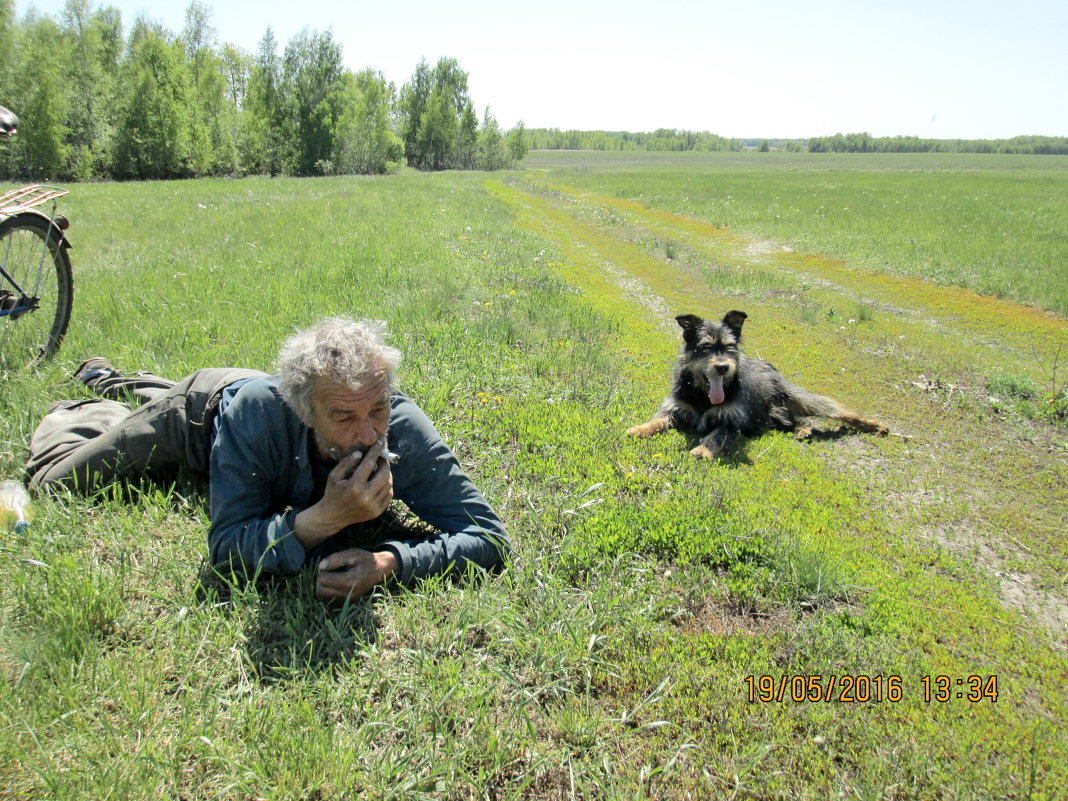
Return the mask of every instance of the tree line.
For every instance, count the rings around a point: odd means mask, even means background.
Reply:
[[[815,153],[914,153],[937,152],[1054,155],[1068,155],[1068,137],[1021,136],[1008,139],[986,140],[952,139],[947,140],[923,138],[913,136],[873,137],[868,133],[856,133],[844,134],[838,133],[833,136],[808,139],[808,151]]]
[[[209,6],[195,0],[186,9],[183,31],[177,35],[141,14],[126,31],[119,11],[112,6],[94,7],[91,0],[68,0],[58,18],[32,12],[16,21],[13,0],[0,0],[0,103],[20,115],[19,135],[0,144],[0,179],[62,180],[187,178],[216,175],[316,175],[390,172],[405,163],[421,169],[497,169],[515,165],[527,152],[522,122],[506,134],[487,107],[479,118],[468,93],[468,75],[453,58],[441,58],[432,68],[424,59],[401,90],[371,67],[354,73],[343,65],[342,47],[330,31],[302,31],[281,48],[269,26],[253,55],[217,39]]]
[[[635,133],[623,131],[596,131],[562,130],[554,128],[533,128],[526,131],[531,149],[539,150],[660,151],[744,151],[748,150],[826,153],[907,153],[940,152],[1060,155],[1068,154],[1068,137],[1022,136],[999,140],[933,139],[910,136],[874,137],[867,133],[854,133],[806,139],[730,139],[710,133],[671,129],[658,129],[650,133]]]
[[[673,129],[658,129],[650,133],[618,131],[598,131],[562,130],[555,128],[534,128],[526,130],[530,148],[538,150],[582,150],[627,151],[639,150],[656,151],[727,151],[743,149],[738,140],[729,139],[707,132],[697,132]]]

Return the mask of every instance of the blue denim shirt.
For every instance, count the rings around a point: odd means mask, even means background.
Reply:
[[[322,486],[316,487],[313,443],[310,430],[278,394],[277,377],[269,376],[244,383],[216,418],[217,430],[210,457],[210,527],[208,536],[211,561],[217,565],[242,564],[249,570],[290,576],[328,551],[330,541],[308,553],[292,533],[295,516],[322,498]],[[500,566],[510,549],[510,541],[500,519],[464,472],[425,414],[408,397],[393,391],[387,446],[401,457],[392,469],[394,495],[434,532],[409,539],[389,539],[366,545],[369,550],[390,550],[396,555],[401,566],[396,578],[402,585],[451,570],[464,571],[468,561],[488,570]]]

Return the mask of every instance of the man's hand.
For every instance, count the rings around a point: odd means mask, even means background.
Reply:
[[[376,518],[384,512],[392,498],[392,475],[388,462],[379,458],[383,448],[383,443],[376,443],[360,457],[357,451],[341,459],[328,475],[324,496],[319,503],[324,507],[324,511],[339,523],[338,528]]]
[[[319,502],[298,514],[295,520],[294,535],[306,549],[310,549],[347,526],[377,518],[385,511],[393,497],[392,476],[388,461],[380,458],[383,445],[377,442],[360,458],[356,452],[343,458],[329,473],[323,498]]]
[[[323,559],[319,564],[316,582],[316,593],[324,599],[340,601],[359,598],[366,594],[374,587],[399,570],[399,565],[396,555],[389,551],[372,552],[359,549],[349,549],[331,555]]]

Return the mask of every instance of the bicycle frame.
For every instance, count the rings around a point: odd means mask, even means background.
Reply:
[[[68,223],[65,217],[58,213],[58,197],[68,194],[68,190],[47,185],[35,184],[18,188],[0,195],[0,222],[9,218],[30,215],[46,220],[48,224],[46,238],[42,240],[39,264],[43,265],[49,254],[48,245],[50,241],[57,241],[61,247],[69,248],[70,244],[64,233]],[[0,256],[0,287],[9,286],[17,299],[11,308],[0,308],[0,318],[9,317],[14,320],[24,313],[35,309],[42,272],[38,269],[34,286],[28,290],[22,287],[6,269],[9,252],[7,248]],[[38,208],[51,202],[51,210],[47,213]],[[6,246],[10,249],[10,239]]]

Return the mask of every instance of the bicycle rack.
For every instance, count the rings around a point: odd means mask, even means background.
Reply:
[[[9,191],[0,195],[0,215],[9,216],[26,211],[54,200],[69,193],[67,189],[47,185],[33,184]]]

